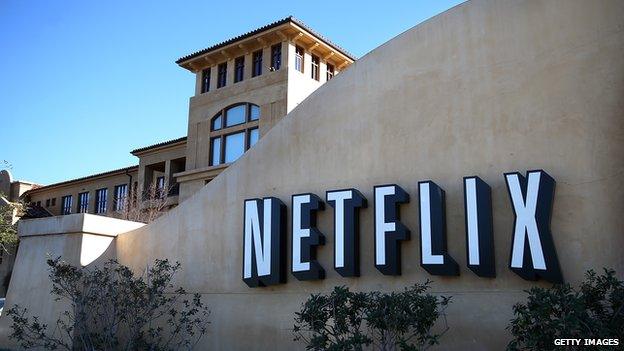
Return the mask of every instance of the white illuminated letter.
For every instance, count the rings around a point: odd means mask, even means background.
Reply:
[[[536,220],[536,212],[541,172],[529,172],[528,177],[526,195],[526,201],[525,201],[519,179],[518,174],[506,174],[506,180],[516,216],[512,248],[511,268],[523,268],[523,259],[525,247],[525,234],[528,239],[530,253],[534,269],[546,270],[546,265],[538,228]]]
[[[263,224],[263,230],[260,232],[258,209],[256,200],[245,201],[245,208],[245,273],[244,278],[251,278],[251,247],[253,246],[256,260],[256,264],[258,276],[265,276],[271,274],[271,213],[272,199],[264,199]]]
[[[432,230],[431,215],[430,192],[430,184],[426,182],[419,183],[421,230],[421,246],[422,264],[428,265],[429,264],[437,264],[439,265],[444,264],[444,256],[439,254],[435,255],[432,252]]]
[[[343,191],[327,192],[327,200],[335,202],[334,208],[335,214],[334,216],[335,220],[335,251],[335,268],[340,268],[344,267],[345,239],[345,225],[344,221],[345,215],[345,201],[352,199],[352,191],[350,190]]]
[[[293,214],[292,219],[293,217],[292,229],[293,233],[292,254],[292,271],[295,272],[306,271],[310,270],[310,262],[301,262],[301,240],[310,236],[310,229],[301,229],[301,205],[310,203],[310,195],[301,195],[299,196],[293,196],[293,209],[292,207]]]
[[[466,218],[468,241],[468,250],[469,256],[468,261],[470,265],[480,265],[479,238],[478,208],[477,203],[476,178],[466,178],[465,183]]]
[[[386,232],[395,232],[395,222],[391,222],[389,223],[385,222],[386,218],[385,207],[385,197],[390,196],[395,194],[395,186],[387,186],[383,187],[376,187],[375,190],[375,235],[375,259],[376,265],[386,265],[386,249],[385,245],[386,239]]]

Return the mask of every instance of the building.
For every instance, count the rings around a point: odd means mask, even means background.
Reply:
[[[165,197],[167,208],[173,207],[199,190],[236,160],[304,99],[318,88],[353,63],[355,58],[346,51],[314,31],[292,16],[278,21],[180,58],[176,63],[196,75],[195,96],[191,97],[187,136],[134,150],[130,153],[139,159],[138,165],[44,186],[26,192],[25,199],[32,204],[41,207],[53,215],[63,215],[75,213],[89,213],[120,218],[124,218],[124,204],[133,192],[141,198]],[[138,206],[150,206],[148,201]]]
[[[6,219],[14,224],[18,221],[20,217],[27,219],[51,216],[46,210],[40,207],[34,206],[25,209],[24,213],[18,213],[18,204],[21,200],[23,194],[30,190],[39,186],[38,184],[32,182],[20,180],[14,180],[9,170],[3,169],[0,173],[0,208],[10,207],[13,211],[8,211],[11,218]],[[5,297],[10,279],[11,274],[14,264],[16,247],[11,245],[0,250],[0,297]]]
[[[192,142],[193,132],[188,135],[187,150],[196,150],[186,153],[185,172],[196,169],[197,179],[191,181],[177,172],[182,202],[157,220],[147,225],[87,214],[80,214],[23,221],[19,232],[22,237],[6,304],[26,306],[49,326],[66,306],[51,302],[44,255],[48,252],[74,264],[97,265],[112,258],[140,273],[157,257],[182,263],[176,281],[190,293],[199,293],[212,310],[209,335],[200,341],[199,350],[299,350],[305,347],[292,339],[293,316],[311,293],[327,292],[339,284],[358,291],[394,291],[431,278],[433,293],[454,297],[446,312],[450,329],[441,337],[439,350],[502,350],[510,340],[508,325],[515,303],[526,300],[525,290],[562,281],[578,285],[587,270],[611,267],[622,277],[624,266],[622,257],[624,218],[624,118],[624,2],[611,0],[471,0],[413,27],[373,50],[289,111],[288,97],[285,106],[286,116],[272,125],[252,149],[190,196],[183,195],[185,183],[191,189],[210,179],[210,137]],[[218,118],[219,108],[192,106],[190,120],[197,122],[196,134]],[[301,220],[312,212],[306,197],[317,198],[326,205],[316,211],[316,221]],[[0,317],[0,343],[8,345],[9,321]],[[314,263],[324,269],[324,276],[313,274],[301,266]],[[325,237],[324,243],[306,240],[307,231]],[[235,100],[261,106],[266,103],[248,98]],[[192,103],[205,100],[199,94]]]

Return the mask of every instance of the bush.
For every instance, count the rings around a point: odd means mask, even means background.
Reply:
[[[37,316],[28,316],[28,310],[17,305],[6,312],[12,319],[12,333],[10,337],[15,340],[24,348],[35,348],[77,350],[165,350],[192,349],[207,331],[209,309],[202,303],[199,293],[189,299],[183,288],[174,289],[171,280],[180,267],[179,262],[173,265],[167,260],[156,260],[143,276],[135,277],[130,269],[112,260],[102,266],[91,269],[69,265],[57,259],[48,260],[53,287],[51,291],[57,301],[64,300],[70,303],[71,308],[63,313],[52,327],[41,323]]]
[[[371,344],[371,339],[362,332],[362,324],[368,300],[366,293],[355,293],[344,287],[336,287],[329,295],[313,294],[302,306],[301,311],[296,313],[294,331],[296,341],[303,340],[306,344],[306,350],[325,350],[329,351],[350,350],[361,350],[362,346]]]
[[[421,350],[438,343],[440,338],[448,329],[444,312],[451,299],[443,296],[439,298],[429,294],[424,294],[429,287],[430,281],[423,284],[417,284],[400,292],[385,293],[375,292],[370,293],[369,305],[366,315],[366,320],[370,329],[375,348],[381,350]],[[438,334],[430,332],[440,316],[444,318],[445,328]]]
[[[586,273],[586,279],[577,290],[566,284],[559,284],[547,289],[535,287],[527,291],[528,295],[527,303],[519,303],[513,306],[514,316],[508,327],[514,337],[508,345],[508,350],[553,350],[559,346],[554,345],[554,340],[559,338],[572,339],[603,339],[624,338],[624,282],[616,278],[615,270],[605,269],[603,275],[597,275],[592,269]],[[580,345],[578,350],[586,346]],[[567,349],[577,349],[572,346]]]
[[[361,350],[367,345],[376,350],[421,350],[438,343],[440,336],[448,330],[444,311],[450,301],[449,297],[436,297],[424,292],[429,288],[430,282],[417,284],[400,292],[384,293],[380,292],[360,293],[351,292],[347,287],[336,287],[329,295],[313,294],[302,306],[301,310],[295,314],[295,324],[294,328],[295,340],[305,342],[307,350]],[[444,317],[444,330],[437,334],[432,332],[433,327],[440,316]]]

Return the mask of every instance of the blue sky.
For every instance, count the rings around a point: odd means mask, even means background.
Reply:
[[[0,160],[10,161],[14,178],[47,184],[136,164],[138,160],[128,152],[135,148],[186,135],[187,125],[188,101],[194,90],[194,76],[174,63],[177,58],[290,15],[295,16],[342,47],[359,57],[395,36],[421,22],[462,2],[437,0],[389,2],[375,2],[351,1],[327,2],[287,1],[281,2],[153,1],[73,1],[37,1],[1,0],[0,5],[0,126],[2,138],[0,145]]]

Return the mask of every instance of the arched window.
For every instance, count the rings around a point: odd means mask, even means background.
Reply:
[[[215,166],[220,164],[233,162],[257,142],[259,137],[258,122],[260,115],[260,110],[259,106],[249,103],[241,103],[229,106],[220,111],[211,119],[210,146],[210,166]]]

